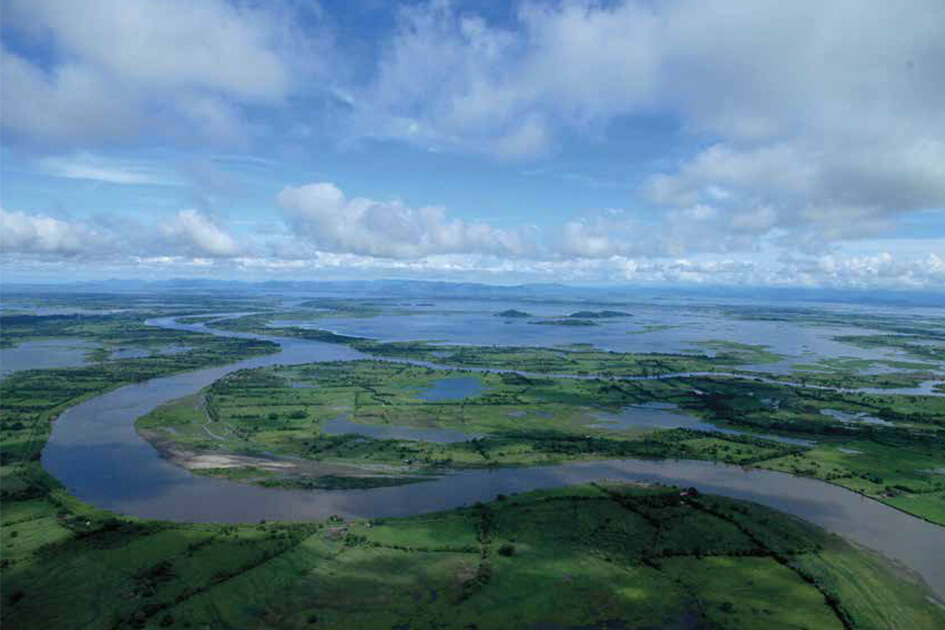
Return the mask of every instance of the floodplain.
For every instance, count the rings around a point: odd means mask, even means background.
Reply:
[[[61,367],[26,358],[0,380],[0,454],[3,623],[5,627],[496,627],[510,619],[525,627],[553,620],[562,627],[681,627],[936,628],[945,623],[934,541],[945,522],[945,427],[941,319],[927,313],[853,316],[826,308],[695,304],[684,318],[646,303],[410,301],[392,297],[281,299],[191,296],[29,295],[0,314],[4,351],[46,342],[74,352]],[[758,485],[793,478],[864,496],[868,513],[917,527],[912,549],[893,548],[838,516],[821,521],[808,512]],[[170,497],[191,487],[224,496],[257,497],[233,512],[204,503],[204,515]],[[338,513],[291,519],[291,503],[309,495]],[[748,472],[737,483],[697,471],[704,465],[736,466]],[[760,343],[765,325],[794,331],[796,345]],[[287,517],[261,522],[247,518],[255,505]],[[395,337],[363,333],[397,321]],[[592,321],[594,325],[534,326],[530,323]],[[635,461],[651,473],[626,476]],[[798,516],[743,500],[752,497]],[[431,319],[442,335],[427,337]],[[414,500],[435,487],[434,500]]]

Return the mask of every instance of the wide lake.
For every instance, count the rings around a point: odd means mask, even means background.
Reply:
[[[84,365],[87,361],[87,354],[98,348],[99,344],[80,339],[61,338],[44,340],[28,341],[9,348],[0,348],[0,378],[17,371],[32,369],[42,369],[62,367],[72,367]]]
[[[907,358],[899,351],[880,348],[862,348],[835,340],[835,336],[873,334],[879,331],[853,326],[812,326],[794,322],[735,318],[723,307],[689,303],[641,304],[619,308],[633,316],[594,320],[595,326],[577,326],[533,325],[549,318],[561,318],[580,310],[587,310],[587,305],[501,301],[442,300],[388,309],[374,317],[320,317],[314,320],[275,320],[269,325],[325,329],[342,334],[367,337],[384,341],[403,341],[422,340],[449,344],[535,346],[551,347],[585,342],[603,349],[624,352],[715,354],[719,350],[702,343],[715,340],[768,347],[771,352],[785,356],[785,360],[752,366],[755,370],[786,374],[797,364],[809,364],[823,358],[845,357],[880,360],[903,360]],[[516,310],[531,316],[512,318],[497,316],[505,310]],[[879,372],[893,369],[881,365]]]

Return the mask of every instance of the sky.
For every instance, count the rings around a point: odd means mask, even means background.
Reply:
[[[3,281],[61,281],[111,278],[330,279],[409,278],[507,283],[538,282],[672,286],[712,285],[945,290],[945,3],[940,0],[769,0],[479,1],[129,0],[0,0],[0,271]]]

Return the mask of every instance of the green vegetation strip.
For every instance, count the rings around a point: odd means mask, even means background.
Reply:
[[[196,396],[165,405],[137,422],[140,432],[174,458],[202,473],[266,485],[336,488],[340,477],[365,486],[412,482],[423,476],[459,468],[544,465],[580,460],[640,457],[696,459],[762,467],[823,480],[853,490],[929,521],[945,525],[945,476],[936,472],[945,469],[945,419],[939,412],[940,400],[930,397],[844,393],[756,382],[721,376],[623,382],[600,379],[528,377],[513,373],[464,372],[382,361],[364,360],[248,370],[232,373]],[[686,416],[665,415],[699,425],[710,422],[717,430],[608,425],[604,418],[648,411],[640,406],[656,402],[673,405]],[[423,400],[423,391],[456,378],[479,381],[482,392],[453,400]],[[229,467],[203,468],[206,455],[256,459],[233,459]],[[826,411],[880,419],[885,423],[840,421]],[[774,441],[765,435],[813,440],[812,445]],[[340,420],[344,430],[325,432]],[[279,466],[272,466],[271,456],[281,457]],[[434,441],[442,434],[451,441]]]
[[[805,523],[756,505],[674,489],[601,484],[502,498],[485,505],[404,519],[296,524],[220,525],[173,524],[118,517],[77,502],[40,468],[37,459],[55,416],[72,404],[121,385],[274,351],[274,344],[150,328],[140,315],[2,316],[3,346],[31,339],[75,337],[96,341],[104,347],[91,366],[17,373],[0,383],[0,577],[0,620],[5,628],[271,627],[458,628],[554,624],[564,627],[672,627],[943,628],[945,615],[906,574]],[[478,374],[484,392],[462,400],[423,401],[416,394],[456,372],[368,361],[239,372],[217,383],[200,395],[165,407],[140,423],[141,429],[171,435],[192,452],[294,455],[317,468],[290,477],[251,465],[202,470],[206,473],[268,485],[343,489],[416,482],[447,467],[523,465],[603,457],[688,457],[744,463],[825,479],[934,522],[945,523],[941,399],[825,391],[723,376],[628,382],[525,377],[517,374]],[[378,343],[319,331],[288,328],[277,333],[348,344],[387,356],[537,372],[620,376],[732,370],[739,365],[777,359],[755,346],[709,344],[717,355],[630,355],[577,347],[567,349],[483,348]],[[715,432],[610,430],[595,426],[597,413],[655,401],[670,402],[702,421],[753,433],[741,436]],[[324,434],[322,426],[338,416],[365,426],[462,431],[483,435],[481,439],[443,443]],[[854,343],[896,345],[925,360],[941,360],[901,333],[929,339],[928,327],[898,331],[878,320],[873,327],[898,334]],[[811,382],[854,382],[854,365],[835,363]],[[377,310],[353,302],[316,305],[344,316],[372,316]],[[762,433],[815,438],[814,448],[778,443],[757,436]],[[152,353],[137,359],[109,360],[111,348],[143,347]],[[824,414],[825,410],[878,418],[889,424],[841,422]],[[266,324],[268,316],[251,316],[226,325],[251,330]],[[167,345],[188,348],[177,354],[159,354]],[[203,313],[223,310],[208,302]]]
[[[166,330],[143,324],[143,315],[124,314],[116,316],[17,316],[12,330],[28,329],[41,332],[44,336],[89,338],[104,344],[157,348],[169,346],[186,347],[186,351],[173,354],[153,354],[147,357],[97,362],[81,367],[22,371],[0,381],[0,494],[6,508],[8,501],[28,499],[43,495],[56,484],[39,466],[38,460],[51,430],[52,422],[68,407],[114,388],[175,373],[231,363],[248,357],[276,352],[279,346],[270,342],[220,337],[215,335]],[[4,327],[4,336],[12,333]],[[0,324],[8,324],[5,316]]]
[[[803,522],[753,504],[700,494],[693,490],[604,483],[505,497],[466,508],[406,518],[347,521],[337,518],[307,524],[205,525],[170,524],[115,517],[87,508],[57,492],[44,499],[18,503],[3,512],[4,549],[2,622],[5,629],[49,627],[120,628],[168,627],[183,628],[478,628],[540,626],[645,628],[674,626],[744,628],[878,629],[891,627],[938,628],[945,624],[945,612],[927,600],[921,587],[883,561]]]

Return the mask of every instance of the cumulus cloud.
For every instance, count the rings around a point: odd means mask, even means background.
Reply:
[[[582,258],[606,258],[616,255],[629,256],[645,254],[647,249],[653,245],[648,226],[636,220],[631,214],[616,209],[579,218],[566,222],[561,229],[557,247],[563,256],[574,256]]]
[[[502,141],[526,119],[556,126],[606,122],[616,116],[668,109],[693,127],[744,139],[782,134],[795,125],[815,124],[807,115],[831,113],[838,117],[864,93],[881,99],[868,107],[890,114],[889,101],[911,101],[918,92],[940,92],[935,76],[936,53],[941,53],[941,26],[930,25],[930,16],[943,14],[935,0],[924,0],[906,10],[876,2],[869,6],[850,0],[825,6],[812,0],[786,4],[770,0],[737,7],[718,0],[686,0],[658,4],[632,0],[610,3],[572,0],[567,2],[522,4],[512,25],[497,25],[440,1],[402,9],[398,29],[382,52],[375,85],[355,100],[391,124],[386,131],[427,141],[479,143],[480,135]],[[896,94],[884,93],[889,80],[906,89]],[[899,77],[909,60],[912,77]]]
[[[246,248],[223,226],[198,210],[182,210],[169,219],[156,218],[152,223],[144,223],[134,220],[84,220],[57,218],[43,214],[0,210],[0,251],[5,257],[20,260],[31,258],[50,260],[67,258],[88,263],[97,263],[106,259],[130,261],[144,257],[229,258],[243,253]]]
[[[390,258],[407,258],[446,253],[482,253],[519,256],[534,248],[528,230],[505,230],[480,222],[469,222],[448,217],[445,208],[438,206],[412,208],[397,200],[377,201],[362,197],[348,198],[334,183],[322,182],[296,187],[287,187],[278,196],[277,202],[284,209],[289,225],[296,236],[320,250]]]
[[[186,1],[182,0],[92,0],[84,2],[81,11],[55,0],[13,0],[6,5],[12,21],[39,36],[51,35],[66,55],[78,58],[128,82],[157,89],[188,87],[220,91],[237,97],[265,100],[278,99],[286,92],[288,82],[287,69],[272,46],[272,33],[267,30],[266,18],[242,7],[217,0]]]
[[[945,258],[935,253],[913,256],[894,255],[887,250],[874,254],[861,256],[837,253],[800,259],[788,256],[777,274],[781,283],[790,285],[805,284],[812,286],[870,289],[881,288],[935,289],[940,290],[945,286]]]
[[[645,7],[628,3],[615,10],[572,2],[544,6],[524,4],[513,27],[496,27],[477,15],[457,12],[447,2],[434,2],[402,8],[397,31],[382,51],[375,82],[363,89],[353,101],[361,131],[370,135],[399,138],[424,145],[471,149],[507,158],[527,158],[546,154],[553,148],[555,131],[563,124],[581,126],[607,119],[630,108],[646,107],[652,100],[658,17]]]
[[[74,144],[90,141],[131,142],[145,132],[183,139],[193,136],[233,142],[244,135],[243,116],[237,104],[279,104],[293,88],[289,78],[315,49],[293,26],[290,17],[272,8],[220,0],[91,0],[80,7],[52,0],[12,0],[4,4],[3,24],[36,41],[52,42],[49,63],[42,66],[6,47],[2,49],[3,91],[3,129],[18,141],[41,145]]]
[[[588,258],[603,258],[615,256],[674,257],[716,252],[753,251],[760,243],[759,236],[772,230],[774,219],[770,209],[761,208],[754,212],[729,213],[712,204],[698,203],[687,207],[673,208],[657,216],[644,219],[640,213],[617,209],[594,213],[568,221],[559,229],[554,250],[558,255]]]
[[[83,140],[118,141],[141,126],[143,115],[134,107],[129,107],[127,101],[130,97],[114,87],[102,73],[92,68],[74,64],[64,64],[51,71],[45,71],[0,45],[0,72],[3,76],[4,86],[0,99],[2,114],[0,121],[5,132],[26,141],[75,143]]]
[[[195,273],[212,269],[214,273],[277,277],[288,272],[304,277],[323,277],[327,274],[345,277],[375,277],[380,274],[480,281],[624,282],[645,284],[808,286],[837,288],[938,289],[945,287],[945,259],[938,252],[945,251],[943,239],[887,239],[841,243],[825,254],[805,254],[781,248],[775,240],[761,244],[757,251],[683,255],[655,254],[644,249],[638,254],[612,237],[613,228],[606,222],[621,220],[618,212],[603,214],[572,229],[588,231],[600,240],[588,242],[580,233],[572,251],[565,251],[563,242],[544,248],[531,247],[514,252],[495,242],[494,228],[464,233],[470,224],[453,225],[438,212],[429,215],[393,202],[381,203],[347,198],[330,183],[287,189],[282,197],[290,214],[288,228],[304,223],[305,232],[277,235],[267,244],[241,242],[225,224],[193,209],[148,224],[104,225],[0,209],[0,248],[6,268],[61,274],[64,269],[82,270],[86,264],[111,273]],[[376,223],[357,210],[370,205],[373,211],[407,213]],[[367,247],[360,247],[366,231],[384,231],[389,239],[382,246],[372,233]],[[355,209],[342,232],[334,231],[334,218]],[[691,212],[711,221],[715,213],[702,207]],[[298,202],[301,216],[290,216]]]
[[[240,253],[240,247],[235,238],[219,225],[197,210],[191,209],[180,211],[171,222],[163,226],[163,232],[165,236],[171,243],[172,249],[181,248],[188,254],[199,257],[203,256],[216,257],[232,257]]]
[[[7,254],[30,254],[72,256],[80,254],[92,243],[99,240],[99,235],[83,224],[65,221],[45,215],[31,214],[15,211],[6,211],[0,207],[0,252]]]
[[[805,246],[880,233],[894,214],[945,205],[945,85],[940,77],[945,55],[945,6],[937,0],[921,0],[904,4],[847,0],[833,2],[764,0],[735,6],[724,0],[681,0],[670,2],[572,0],[520,5],[511,24],[497,24],[441,1],[402,9],[397,31],[382,50],[375,82],[355,92],[356,132],[406,141],[427,147],[484,152],[508,159],[547,155],[566,134],[607,135],[607,124],[620,118],[658,114],[675,119],[683,132],[715,143],[648,178],[644,199],[657,206],[679,208],[710,204],[727,217],[719,220],[745,233],[765,234],[788,229]],[[593,225],[573,226],[572,231],[593,231]]]
[[[550,170],[581,170],[586,141],[603,141],[611,152],[623,126],[656,119],[672,150],[648,149],[659,158],[622,179],[641,183],[620,207],[573,216],[560,224],[511,228],[454,216],[445,208],[349,196],[328,181],[283,189],[277,199],[285,222],[248,241],[207,209],[239,187],[223,173],[197,161],[186,174],[200,191],[197,209],[122,225],[17,212],[2,213],[4,252],[46,260],[134,260],[150,266],[223,265],[264,270],[327,269],[573,280],[942,287],[942,243],[930,239],[906,245],[889,231],[926,210],[945,207],[945,5],[939,0],[864,3],[858,0],[732,3],[726,0],[570,0],[522,3],[501,23],[441,0],[407,4],[394,10],[393,33],[370,33],[380,43],[363,55],[356,34],[357,72],[344,65],[323,74],[330,51],[315,20],[295,20],[298,3],[252,3],[221,0],[88,0],[79,12],[71,4],[49,0],[11,0],[3,5],[3,31],[17,33],[0,45],[2,126],[5,144],[53,147],[35,163],[47,175],[115,184],[178,184],[177,178],[145,163],[105,157],[108,145],[191,142],[236,145],[291,118],[292,138],[313,139],[316,118],[328,120],[346,138],[392,139],[429,150],[477,153],[503,160],[543,160],[578,143],[579,149]],[[338,110],[308,110],[313,93],[330,94]]]
[[[841,238],[873,236],[887,229],[890,218],[905,213],[945,205],[945,143],[933,138],[918,137],[910,139],[902,138],[880,145],[853,147],[822,144],[815,147],[803,139],[754,148],[736,148],[729,144],[713,145],[682,164],[675,173],[654,175],[647,180],[648,198],[655,203],[670,206],[680,206],[711,202],[732,213],[731,227],[762,234],[778,227],[794,230],[798,239],[818,237],[825,242]],[[716,191],[722,188],[728,194],[720,200]]]

